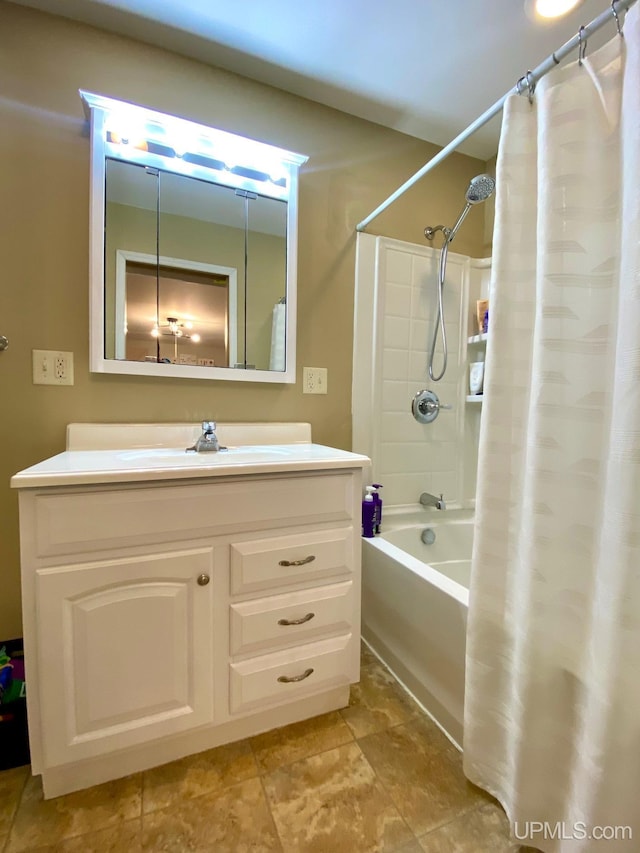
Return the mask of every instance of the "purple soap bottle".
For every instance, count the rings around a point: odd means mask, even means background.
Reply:
[[[373,496],[368,492],[362,502],[362,536],[365,538],[373,538],[374,536],[375,513],[376,508]]]
[[[371,485],[373,489],[372,494],[376,510],[374,529],[376,534],[380,533],[382,517],[382,509],[383,503],[378,491],[376,491],[383,487],[382,484],[374,484]]]

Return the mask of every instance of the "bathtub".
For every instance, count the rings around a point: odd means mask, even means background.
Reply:
[[[362,584],[362,633],[366,642],[457,744],[462,744],[466,626],[473,533],[473,514],[468,510],[424,510],[417,512],[396,512],[392,509],[385,513],[382,534],[372,539],[363,539]],[[422,544],[421,532],[430,527],[436,537],[433,544]]]

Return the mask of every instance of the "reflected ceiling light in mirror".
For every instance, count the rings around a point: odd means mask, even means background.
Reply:
[[[190,331],[193,327],[193,323],[190,321],[181,322],[177,317],[166,317],[166,323],[160,324],[155,323],[150,333],[152,337],[156,338],[162,335],[168,335],[177,338],[182,338],[197,343],[201,340],[201,336],[197,333],[193,334],[185,334],[185,330]]]
[[[584,0],[525,0],[525,9],[529,17],[536,21],[549,21],[564,16],[579,6]]]

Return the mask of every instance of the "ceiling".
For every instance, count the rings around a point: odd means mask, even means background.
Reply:
[[[443,146],[510,89],[527,70],[535,66],[610,5],[608,0],[585,0],[577,10],[556,23],[536,24],[526,16],[523,0],[306,0],[302,3],[289,0],[18,0],[14,2],[85,22],[166,48]],[[487,159],[496,152],[500,121],[495,120],[460,147],[463,152]],[[590,40],[589,51],[616,33],[613,22]]]

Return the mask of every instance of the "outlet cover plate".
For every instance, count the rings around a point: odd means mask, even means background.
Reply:
[[[303,394],[327,394],[327,386],[328,376],[327,368],[311,367],[303,367]]]
[[[74,385],[73,356],[72,352],[53,351],[33,350],[33,384],[64,385]]]

